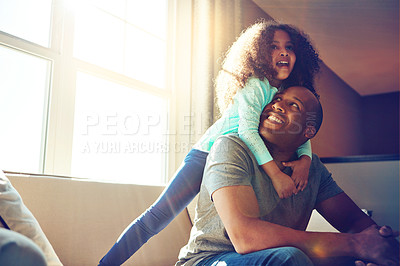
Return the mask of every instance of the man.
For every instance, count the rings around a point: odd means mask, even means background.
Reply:
[[[387,227],[380,228],[354,204],[352,200],[338,187],[327,170],[316,155],[313,156],[307,188],[286,199],[280,199],[274,189],[270,179],[259,167],[254,157],[245,144],[237,136],[229,135],[219,138],[212,148],[208,157],[196,210],[196,215],[189,242],[180,252],[178,265],[312,265],[312,263],[327,262],[334,257],[334,265],[342,265],[350,259],[352,265],[356,259],[383,265],[398,265],[398,243],[393,232]],[[271,103],[266,106],[261,117],[259,132],[276,163],[287,174],[291,175],[291,169],[283,167],[282,163],[295,159],[297,147],[315,136],[322,121],[322,109],[316,96],[304,87],[291,87],[276,95]],[[314,208],[342,233],[329,233],[305,232],[311,213]]]

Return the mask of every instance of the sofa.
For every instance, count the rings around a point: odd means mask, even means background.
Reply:
[[[25,205],[34,215],[63,265],[68,266],[89,266],[97,265],[99,261],[112,246],[126,226],[139,215],[156,199],[164,187],[159,186],[149,186],[126,184],[119,184],[99,182],[82,179],[78,179],[49,176],[6,173],[13,186],[19,193]],[[166,229],[151,239],[123,265],[172,265],[176,263],[179,249],[188,242],[191,225],[188,213],[185,209]]]

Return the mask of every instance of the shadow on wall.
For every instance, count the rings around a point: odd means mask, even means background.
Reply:
[[[372,154],[399,154],[399,99],[400,95],[399,91],[394,93],[382,94],[362,97],[362,120],[363,154],[369,155]]]

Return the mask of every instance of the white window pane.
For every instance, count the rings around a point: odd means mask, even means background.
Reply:
[[[49,85],[49,74],[51,63],[46,60],[2,46],[0,46],[0,122],[1,126],[0,135],[0,163],[3,169],[13,171],[32,172],[36,173],[42,171],[42,156],[44,133],[46,123],[48,91]]]
[[[0,30],[35,43],[47,47],[49,46],[51,16],[52,0],[0,0]]]
[[[95,8],[86,8],[83,7],[77,11],[75,22],[75,34],[74,55],[78,58],[117,72],[122,73],[123,69],[124,39],[124,23],[123,21]]]
[[[113,1],[107,0],[90,0],[89,2],[93,5],[107,11],[109,13],[120,18],[124,18],[125,16],[125,12],[126,0],[111,0]]]
[[[160,184],[164,182],[166,153],[168,151],[166,143],[167,113],[167,104],[166,100],[92,76],[78,72],[75,106],[72,165],[71,172],[73,176],[84,177],[128,183],[147,184]]]
[[[123,17],[116,17],[115,13],[121,13],[119,9],[124,4],[119,1],[115,6],[102,0],[93,0],[91,5],[83,4],[77,6],[75,24],[75,35],[74,54],[77,58],[125,75],[160,88],[165,88],[166,76],[166,37],[167,15],[167,0],[149,1],[150,4],[145,1],[128,1],[127,4],[126,16],[130,19],[125,20],[125,12]],[[93,5],[100,6],[98,8]]]
[[[166,70],[166,42],[133,27],[129,25],[127,28],[127,39],[126,62],[125,60],[126,68],[126,75],[161,88],[165,88]]]
[[[164,40],[166,39],[167,25],[167,0],[127,0],[127,6],[126,10],[127,14],[127,21],[132,24]]]

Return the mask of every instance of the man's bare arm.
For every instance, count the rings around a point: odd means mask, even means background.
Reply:
[[[347,194],[343,192],[322,202],[316,206],[317,211],[334,227],[341,232],[346,233],[357,233],[362,231],[370,226],[376,223],[367,215],[349,198]]]
[[[367,215],[343,192],[318,204],[316,208],[319,213],[332,225],[341,232],[352,233],[357,233],[369,230],[371,227],[378,231],[381,236],[391,238],[387,240],[389,241],[391,246],[390,248],[394,253],[397,258],[397,263],[394,265],[398,265],[399,251],[399,244],[397,240],[398,232],[392,232],[391,228],[386,226],[378,227],[374,221]],[[366,250],[366,252],[373,253],[376,251],[374,250]]]
[[[358,234],[340,233],[330,233],[308,232],[300,231],[264,221],[259,218],[259,209],[257,200],[253,189],[249,186],[229,186],[217,190],[212,195],[214,203],[218,213],[237,252],[243,254],[265,249],[286,246],[291,246],[299,248],[311,258],[321,257],[351,256],[383,265],[390,265],[389,261],[398,261],[393,251],[389,248],[390,244],[388,240],[380,235],[377,228],[370,227]],[[372,253],[368,252],[370,250],[376,250]]]

